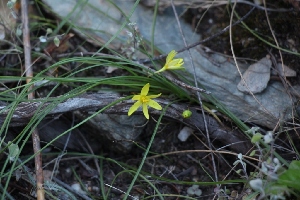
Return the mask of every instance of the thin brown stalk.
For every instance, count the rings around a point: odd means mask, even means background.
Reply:
[[[210,138],[206,117],[204,111],[201,97],[199,91],[196,92],[200,107],[201,111],[202,109],[202,114],[204,125],[206,136],[206,137],[210,150],[212,150],[212,144]],[[186,49],[188,46],[188,45],[185,38],[178,16],[176,9],[172,0],[171,3],[179,29],[180,33],[184,43]],[[194,83],[196,87],[197,89],[198,87],[198,85],[196,73],[194,64],[192,60],[192,56],[189,49],[188,48],[189,59],[190,57],[192,67],[193,69]],[[216,167],[215,161],[214,154],[211,154],[212,159],[212,163],[216,182],[218,181],[218,177]]]
[[[28,1],[26,0],[21,0],[22,13],[23,33],[24,55],[25,63],[24,61],[25,67],[26,77],[29,77],[26,81],[28,84],[33,76],[33,74],[31,60],[31,54],[30,33],[29,27],[28,10]],[[32,132],[33,150],[34,148],[35,158],[35,166],[36,176],[37,186],[36,184],[37,190],[37,200],[43,200],[45,199],[45,195],[43,185],[44,180],[43,176],[42,161],[40,150],[40,140],[39,135],[37,129],[34,129]],[[34,94],[33,92],[28,94],[28,99],[34,99]],[[28,89],[31,90],[32,86]]]

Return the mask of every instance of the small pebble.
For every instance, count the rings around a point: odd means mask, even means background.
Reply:
[[[193,129],[190,128],[186,126],[179,132],[178,137],[178,138],[181,142],[185,142],[193,132]]]

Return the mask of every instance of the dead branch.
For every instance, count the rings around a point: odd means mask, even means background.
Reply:
[[[46,118],[52,118],[61,114],[78,110],[85,112],[93,111],[92,112],[98,111],[116,100],[120,100],[120,96],[116,94],[102,93],[94,93],[92,94],[83,94],[76,97],[70,98],[58,104],[48,112]],[[222,126],[212,117],[206,114],[206,119],[208,123],[208,129],[211,139],[221,141],[223,145],[234,144],[230,147],[233,151],[245,154],[251,145],[243,134],[237,130],[230,131],[230,129]],[[22,102],[14,110],[9,126],[12,127],[25,125],[36,115],[43,112],[51,106],[53,106],[54,98],[50,98],[45,101],[45,99],[35,99],[34,102]],[[169,106],[165,115],[167,117],[180,122],[190,127],[200,131],[205,131],[205,125],[203,122],[203,118],[202,113],[191,107],[188,108],[193,112],[191,117],[186,119],[182,117],[182,112],[187,109],[188,105],[181,103],[174,103]],[[127,115],[128,109],[134,103],[130,100],[125,100],[103,111],[103,113],[112,114],[120,114]],[[1,113],[0,114],[0,122],[2,125],[9,112],[6,106],[0,106]],[[164,99],[159,99],[158,97],[157,102],[164,106],[168,105],[171,101]],[[149,112],[153,115],[160,115],[161,111],[149,109]],[[136,114],[142,114],[142,111],[137,111]],[[239,144],[243,141],[243,145]]]

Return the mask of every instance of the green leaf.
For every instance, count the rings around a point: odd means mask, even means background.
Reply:
[[[253,143],[255,143],[259,141],[263,136],[263,135],[259,133],[256,133],[252,136],[251,141]]]
[[[19,152],[19,148],[17,144],[11,143],[8,147],[9,153],[8,157],[10,161],[14,161],[16,156],[17,156]]]
[[[252,150],[249,156],[252,157],[255,155],[256,151],[257,150],[253,150],[253,152]]]
[[[54,40],[54,44],[58,47],[59,47],[60,41],[58,37],[55,37]]]
[[[295,160],[291,162],[289,166],[289,170],[290,169],[300,170],[300,161],[297,161]]]
[[[292,161],[290,165],[289,164],[289,169],[284,172],[284,173],[279,176],[278,183],[295,189],[300,191],[300,172],[299,174],[300,168],[300,161]]]

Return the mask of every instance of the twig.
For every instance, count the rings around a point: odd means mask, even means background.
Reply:
[[[208,132],[208,127],[204,111],[201,97],[199,91],[197,91],[196,93],[200,106],[201,111],[202,109],[202,114],[205,130],[207,140],[209,148],[212,150],[212,145],[210,139],[209,130]],[[181,26],[176,9],[172,0],[171,3],[176,20],[178,24],[179,30],[183,40],[185,47],[187,47],[188,46],[182,29]],[[196,72],[194,64],[191,53],[190,52],[188,48],[188,53],[190,58],[192,67],[193,69],[194,83],[196,87],[197,89],[198,87],[198,85]],[[218,177],[216,167],[214,156],[214,154],[211,154],[213,167],[214,171],[215,179],[216,183],[218,181]]]
[[[92,155],[96,155],[95,154],[92,148],[86,139],[84,135],[80,130],[79,133],[79,134],[83,141],[86,145],[89,151]],[[97,171],[99,175],[101,174],[101,170],[99,165],[98,160],[99,159],[95,158],[93,160],[95,165],[97,169]]]
[[[265,10],[269,12],[287,12],[296,11],[296,9],[292,7],[288,9],[280,8],[277,9],[273,8],[268,8],[252,2],[251,1],[241,0],[229,0],[231,1],[225,0],[195,0],[191,1],[183,0],[177,0],[174,2],[175,6],[184,6],[188,8],[190,8],[197,9],[195,8],[208,9],[214,7],[218,7],[224,5],[228,5],[229,3],[233,3],[246,4],[255,7],[260,10]],[[147,7],[152,7],[156,5],[156,1],[145,0],[140,2]],[[169,1],[165,0],[163,0],[159,2],[160,6],[164,9],[168,7],[169,7]]]
[[[283,58],[282,53],[279,47],[279,43],[273,30],[268,14],[268,13],[265,9],[265,13],[268,24],[269,27],[273,38],[277,48],[278,48],[278,53],[279,53],[282,66],[281,65],[283,74],[285,74],[284,66],[284,62]],[[289,89],[291,86],[287,80],[286,76],[282,75],[284,76],[279,75],[280,78],[285,89],[287,93],[290,97],[292,99],[293,99],[292,95]],[[272,60],[273,64],[276,69],[278,69],[277,66],[276,59],[275,61],[274,57],[269,50],[268,50],[273,59]],[[295,124],[295,119],[294,112],[295,112],[293,108],[292,111],[292,119]],[[266,7],[266,2],[267,1],[263,0],[264,7]],[[275,131],[275,127],[273,131]]]
[[[260,10],[265,10],[269,12],[290,12],[295,10],[294,8],[284,9],[285,8],[272,9],[274,8],[269,8],[262,6],[259,5],[255,3],[249,2],[251,1],[235,0],[231,0],[230,3],[234,3],[245,4],[255,7]],[[196,4],[198,2],[195,2],[195,5],[191,4],[190,7],[194,6],[193,7],[193,8],[200,7],[203,9],[205,8],[209,8],[213,6],[227,5],[229,3],[228,0],[224,0],[222,1],[215,1],[213,5],[212,6],[212,2],[206,3],[208,4],[202,3],[204,4],[203,7],[200,3],[200,6]],[[203,0],[199,0],[201,1]]]
[[[31,61],[31,54],[30,33],[29,27],[28,12],[28,1],[26,0],[22,0],[21,2],[22,12],[23,34],[24,52],[26,77],[29,77],[26,81],[28,84],[33,76]],[[36,174],[37,200],[44,200],[45,198],[45,194],[43,186],[44,181],[43,174],[42,163],[42,159],[40,151],[40,140],[39,135],[37,129],[33,129],[32,134],[33,148],[35,155],[35,170]],[[29,93],[28,95],[28,99],[34,99],[34,93]],[[31,90],[33,86],[33,85],[28,89]]]
[[[82,199],[87,200],[93,200],[84,194],[82,193],[81,193],[74,189],[70,186],[62,181],[55,177],[53,177],[53,181],[62,186],[68,190],[74,193],[82,198]]]
[[[66,150],[67,152],[67,147],[69,143],[72,132],[72,129],[68,134],[67,138],[65,142],[65,144],[62,151],[61,152],[61,153],[57,158],[55,161],[55,163],[51,174],[51,178],[49,179],[52,179],[56,171],[59,171],[59,164],[61,159],[65,154]],[[74,113],[72,113],[72,120],[71,127],[74,126]]]
[[[195,86],[197,87],[192,86],[180,81],[177,79],[170,77],[172,76],[166,75],[165,76],[166,78],[175,84],[181,87],[191,90],[195,91],[197,93],[202,92],[200,93],[211,94],[211,92],[207,91],[204,89],[198,87],[198,85]]]
[[[179,50],[176,50],[178,53],[183,52],[197,46],[206,42],[213,39],[214,38],[218,36],[219,36],[224,33],[230,29],[230,27],[233,27],[238,24],[244,20],[254,11],[255,7],[253,7],[247,14],[234,23],[229,25],[226,27],[221,31],[220,32],[213,35],[205,39],[190,45],[186,46],[186,47]],[[168,54],[165,54],[158,56],[152,59],[141,59],[137,61],[140,63],[146,63],[165,58],[167,55]]]

